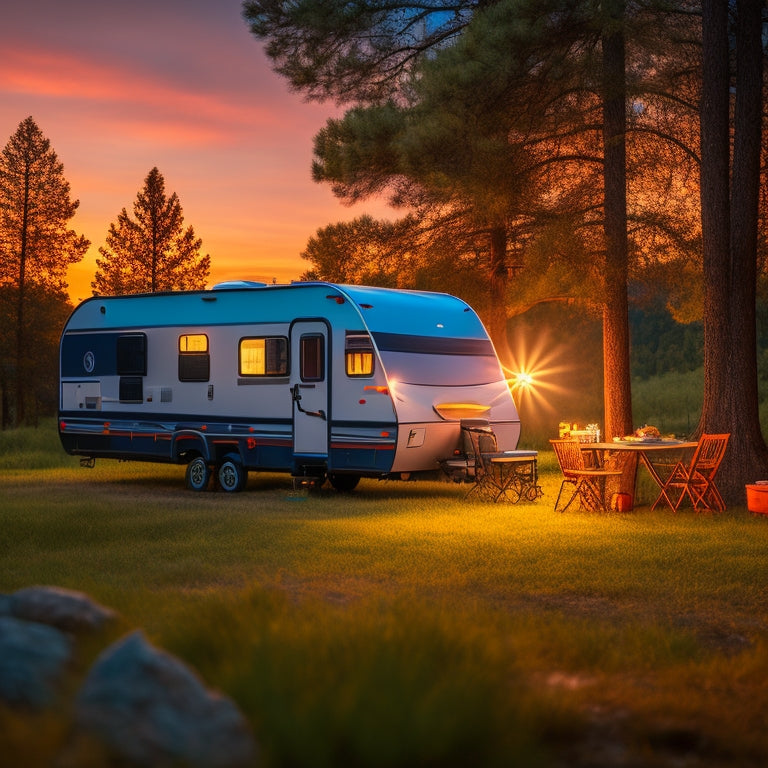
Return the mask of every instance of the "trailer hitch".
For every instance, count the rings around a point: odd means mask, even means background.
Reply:
[[[298,411],[307,415],[320,418],[324,420],[326,419],[326,415],[323,410],[313,411],[306,410],[302,407],[300,402],[302,398],[299,390],[301,386],[297,382],[291,389],[292,399],[295,404]]]

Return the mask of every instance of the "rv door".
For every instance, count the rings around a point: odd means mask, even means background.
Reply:
[[[290,384],[293,407],[293,433],[294,455],[323,460],[327,459],[329,426],[328,419],[328,325],[322,320],[300,320],[293,323],[291,329],[291,353]]]

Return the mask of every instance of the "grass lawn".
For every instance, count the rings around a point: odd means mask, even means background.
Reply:
[[[768,520],[736,507],[719,516],[651,511],[643,505],[631,513],[552,512],[560,478],[551,453],[539,455],[544,497],[535,503],[495,504],[464,500],[465,488],[448,483],[363,481],[354,493],[294,493],[286,475],[252,475],[243,494],[186,492],[181,467],[103,462],[87,470],[60,450],[54,427],[0,434],[0,593],[39,583],[82,590],[121,613],[120,634],[141,626],[151,640],[196,668],[207,684],[230,695],[252,723],[267,766],[607,766],[765,766],[768,762]],[[48,765],[66,733],[68,712],[22,717],[0,708],[0,752],[28,765]]]

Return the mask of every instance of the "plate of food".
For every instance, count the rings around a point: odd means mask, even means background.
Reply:
[[[654,443],[663,441],[660,431],[654,426],[647,425],[637,429],[633,434],[614,439],[615,442],[630,443]]]
[[[639,428],[635,431],[635,435],[641,442],[660,442],[662,438],[660,431],[654,426],[645,425],[647,426]]]

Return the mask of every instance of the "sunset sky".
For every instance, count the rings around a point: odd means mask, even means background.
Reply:
[[[380,217],[392,215],[381,204],[344,207],[328,189],[311,181],[312,137],[338,109],[332,104],[308,104],[271,71],[260,42],[251,35],[241,15],[241,0],[20,0],[4,8],[0,28],[0,147],[5,145],[22,120],[31,115],[56,152],[80,207],[70,226],[92,242],[86,258],[69,272],[70,293],[74,301],[90,296],[98,248],[104,245],[108,229],[124,206],[129,211],[151,168],[156,166],[164,176],[167,193],[178,193],[187,225],[193,226],[212,262],[210,283],[237,278],[283,282],[295,279],[310,265],[298,256],[317,228],[369,212]]]

